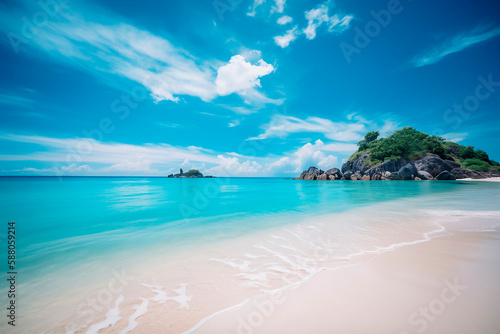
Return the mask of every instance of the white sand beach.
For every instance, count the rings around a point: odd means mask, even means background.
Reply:
[[[194,333],[200,334],[219,333],[301,333],[395,333],[399,334],[416,333],[498,333],[500,326],[498,311],[500,304],[500,288],[497,281],[500,276],[500,230],[487,232],[454,232],[454,235],[437,238],[427,242],[395,249],[354,265],[322,272],[302,286],[274,297],[269,295],[254,299],[238,309],[230,311],[211,320]]]
[[[500,182],[500,177],[490,177],[492,178],[479,179],[475,179],[469,178],[459,179],[459,181],[479,181],[496,182]]]

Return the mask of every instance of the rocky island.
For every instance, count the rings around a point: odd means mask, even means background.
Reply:
[[[358,143],[359,149],[342,166],[341,170],[334,168],[324,171],[315,167],[311,167],[295,179],[304,180],[453,180],[467,178],[480,179],[500,176],[500,163],[490,159],[487,153],[481,150],[476,150],[471,146],[464,146],[453,142],[447,141],[443,138],[438,136],[432,136],[409,127],[405,127],[386,138],[377,139],[379,135],[378,131],[368,132],[362,141]]]
[[[181,167],[179,174],[172,174],[168,175],[168,178],[212,178],[215,176],[205,176],[200,172],[196,169],[192,169],[184,173]]]

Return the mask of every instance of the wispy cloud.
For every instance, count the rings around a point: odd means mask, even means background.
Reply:
[[[11,94],[6,94],[0,93],[0,106],[7,107],[20,107],[24,108],[33,106],[35,103],[35,101],[31,99],[19,95]]]
[[[457,143],[462,141],[470,134],[466,132],[462,132],[464,133],[447,133],[440,136],[442,137],[449,141]]]
[[[415,67],[420,67],[436,63],[440,61],[447,56],[461,51],[474,45],[488,40],[500,35],[500,27],[487,30],[484,26],[480,26],[466,33],[463,33],[454,37],[435,47],[434,49],[416,57],[411,60],[411,64]]]
[[[262,5],[266,0],[254,0],[254,1],[251,7],[250,6],[250,10],[247,14],[248,16],[252,16],[252,17],[256,15],[256,11],[258,7]]]
[[[29,41],[30,46],[42,51],[50,57],[69,66],[75,66],[103,78],[102,73],[116,75],[114,76],[104,76],[108,82],[114,79],[125,78],[145,87],[156,102],[165,100],[178,102],[183,95],[196,97],[208,102],[218,97],[234,93],[241,95],[247,103],[273,103],[273,101],[257,90],[261,86],[258,77],[272,73],[274,68],[261,59],[254,65],[245,60],[244,56],[237,55],[228,62],[215,59],[202,59],[197,57],[165,38],[127,23],[115,15],[95,16],[94,12],[102,13],[103,9],[78,8],[78,13],[69,10],[63,17],[56,16],[45,25],[37,27],[37,33]],[[247,64],[258,73],[256,78],[252,77],[240,86],[221,88],[220,71],[232,66],[235,59],[241,60],[239,64]],[[24,12],[2,12],[0,18],[4,23],[0,28],[6,32],[13,32],[22,37],[23,26],[8,16],[23,16]],[[234,69],[232,77],[240,74],[244,79],[248,77],[247,67],[243,66]],[[245,71],[238,74],[238,70]]]
[[[185,159],[201,162],[216,162],[217,160],[213,155],[213,151],[199,147],[190,146],[188,147],[178,147],[166,144],[153,144],[135,145],[120,143],[108,143],[102,142],[89,138],[58,138],[41,136],[27,135],[3,134],[0,139],[21,143],[34,144],[45,149],[41,151],[37,150],[26,154],[0,155],[0,160],[5,161],[36,161],[65,162],[72,159],[84,163],[116,164],[124,161],[128,161],[135,157],[139,157],[152,163],[176,163]]]
[[[285,34],[276,36],[274,38],[274,43],[282,48],[288,47],[292,41],[293,41],[303,34],[307,39],[311,40],[315,39],[318,29],[325,25],[327,32],[339,34],[350,28],[350,21],[354,18],[351,14],[346,15],[339,12],[335,13],[331,13],[333,5],[330,1],[328,1],[304,12],[305,17],[307,21],[307,27],[299,29],[297,25],[294,28],[287,30]],[[292,22],[292,18],[288,16],[282,16],[277,21],[278,24],[283,25]]]
[[[241,122],[241,120],[237,120],[239,119],[232,121],[229,123],[228,122],[228,127],[234,127],[238,126]]]
[[[273,4],[270,10],[270,14],[277,13],[283,13],[285,7],[286,1],[287,0],[274,0],[274,6]],[[264,4],[267,0],[254,0],[247,13],[248,16],[254,17],[257,13],[257,8]],[[268,9],[270,8],[266,6],[264,6]]]
[[[340,33],[348,29],[351,21],[353,19],[353,15],[333,14],[334,15],[329,14],[330,7],[330,3],[326,2],[310,10],[305,12],[305,16],[308,21],[308,25],[303,31],[307,39],[314,39],[316,36],[316,30],[324,24],[327,28],[328,32]]]
[[[362,122],[353,122],[349,123],[345,122],[333,122],[327,119],[316,117],[308,117],[304,120],[296,117],[280,115],[274,115],[269,123],[263,125],[264,132],[258,136],[249,138],[248,140],[260,140],[275,137],[285,138],[292,133],[308,132],[313,133],[321,133],[327,138],[340,141],[355,141],[361,139],[366,131],[366,125]]]

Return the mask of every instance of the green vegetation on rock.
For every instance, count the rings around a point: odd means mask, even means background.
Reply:
[[[494,161],[490,160],[488,154],[481,150],[474,150],[473,146],[465,146],[452,142],[447,141],[441,137],[424,133],[416,130],[411,127],[407,127],[398,130],[388,137],[377,139],[379,135],[378,131],[368,132],[363,139],[358,143],[359,149],[348,160],[352,162],[364,154],[369,153],[369,157],[362,164],[372,167],[389,160],[395,161],[399,159],[417,160],[429,153],[435,154],[444,159],[453,160],[465,168],[480,171],[484,171],[500,169],[500,164]]]

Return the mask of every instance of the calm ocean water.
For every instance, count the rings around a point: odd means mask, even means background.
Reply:
[[[500,183],[486,182],[446,182],[432,181],[410,182],[299,181],[280,178],[230,178],[198,179],[75,177],[62,179],[47,177],[0,177],[0,211],[2,219],[0,234],[2,241],[1,258],[7,258],[5,240],[8,221],[16,221],[17,255],[17,269],[20,277],[19,288],[23,292],[21,300],[27,307],[47,299],[59,292],[76,291],[84,284],[109,274],[109,268],[124,266],[144,261],[143,256],[152,252],[166,256],[171,253],[194,249],[201,244],[212,244],[269,229],[296,223],[309,218],[408,198],[408,206],[445,210],[498,210],[500,201]],[[2,261],[2,272],[8,272],[6,262]],[[57,281],[57,288],[50,284]],[[406,209],[395,207],[394,211]]]

